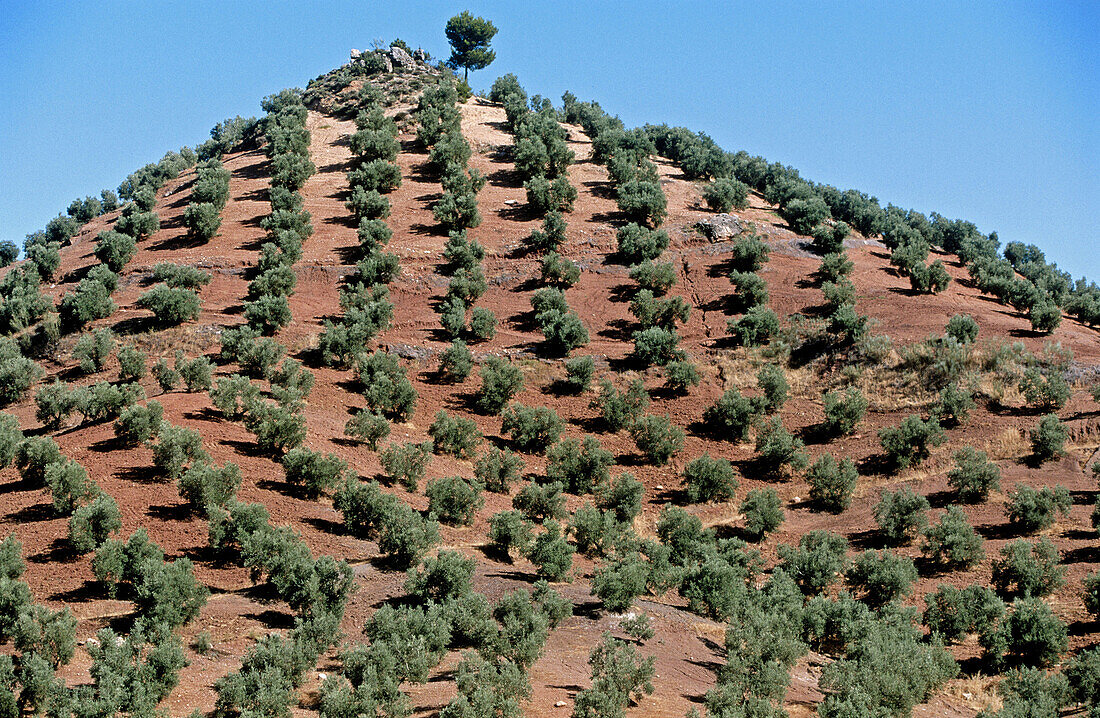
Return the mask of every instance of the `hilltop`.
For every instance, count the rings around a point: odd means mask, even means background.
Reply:
[[[959,662],[917,700],[913,716],[971,716],[1002,703],[975,625],[947,649],[923,638],[925,598],[939,587],[991,586],[1002,548],[1018,540],[1049,539],[1057,549],[1065,583],[1042,597],[1068,634],[1049,666],[1063,668],[1100,638],[1081,588],[1099,558],[1092,520],[1100,411],[1090,389],[1100,378],[1094,292],[1070,285],[1032,250],[1004,275],[995,238],[942,218],[898,227],[884,209],[861,230],[820,199],[829,192],[766,164],[757,188],[738,159],[675,127],[628,131],[595,106],[568,96],[558,109],[503,77],[490,97],[466,96],[450,74],[408,53],[411,65],[379,67],[367,52],[300,90],[266,98],[264,119],[226,122],[208,144],[158,175],[152,170],[128,178],[134,199],[149,189],[158,226],[119,263],[116,289],[86,323],[51,310],[100,275],[102,234],[134,224],[135,205],[103,211],[59,237],[47,231],[4,276],[4,302],[13,307],[14,273],[48,275],[37,288],[50,304],[8,332],[43,371],[35,384],[6,407],[25,437],[50,437],[118,507],[118,522],[108,536],[125,542],[138,528],[210,592],[188,618],[171,627],[187,660],[160,706],[173,716],[216,709],[215,681],[240,671],[243,659],[269,632],[292,636],[297,616],[321,635],[337,620],[342,638],[326,633],[317,658],[298,667],[292,714],[322,712],[321,679],[353,670],[338,648],[370,643],[363,629],[381,611],[457,600],[437,573],[417,588],[379,538],[411,506],[410,534],[439,517],[438,538],[411,557],[466,559],[472,590],[494,604],[513,591],[536,592],[526,618],[549,631],[540,656],[526,667],[532,696],[518,704],[520,715],[565,716],[593,684],[589,655],[608,631],[653,665],[652,694],[638,690],[626,715],[681,716],[702,704],[727,664],[726,624],[753,627],[746,644],[807,640],[789,666],[790,688],[775,701],[792,716],[809,716],[830,692],[818,683],[829,665],[855,654],[817,593],[843,601],[842,588],[872,604],[855,575],[803,564],[787,550],[817,530],[843,538],[848,561],[872,549],[911,559],[917,573],[899,603],[913,607],[921,660]],[[96,577],[92,551],[77,551],[57,495],[11,464],[34,464],[24,452],[0,474],[2,519],[21,544],[32,601],[75,617],[76,650],[56,670],[69,687],[89,684],[101,628],[128,635],[134,615],[159,615],[146,594],[148,579],[133,565],[117,593]],[[255,396],[238,417],[228,416],[206,390],[165,389],[153,374],[141,376],[139,406],[159,402],[166,424],[195,431],[202,449],[182,449],[176,467],[240,467],[234,502],[262,504],[270,518],[255,546],[242,518],[187,501],[155,452],[167,439],[126,443],[106,409],[94,414],[78,390],[118,379],[122,346],[174,367],[203,356],[212,362],[212,384],[251,369]],[[489,541],[490,521],[526,490],[530,515],[541,519],[548,476],[601,478],[595,491],[566,490],[558,519],[575,553],[565,576]],[[907,488],[922,498],[930,525],[956,505],[983,544],[981,554],[939,564],[917,531],[892,543],[875,518],[882,493]],[[435,715],[455,697],[457,666],[491,620],[478,600],[456,588],[462,601],[422,680],[401,682],[413,715]],[[165,262],[210,275],[194,285],[200,308],[183,322],[156,322],[144,296],[166,276]],[[942,426],[943,438],[908,465],[892,466],[878,434],[913,415]],[[1000,473],[999,486],[975,503],[961,502],[947,476],[965,446],[984,451]],[[850,460],[858,475],[843,510],[825,511],[811,490],[808,464],[824,456]],[[510,401],[557,415],[485,410],[479,374],[504,359],[524,380]],[[1007,515],[1016,484],[1064,489],[1068,503],[1034,528]],[[684,469],[704,455],[729,462],[737,486],[692,500]],[[523,183],[565,177],[577,198],[555,203],[566,224],[560,244]],[[437,446],[413,491],[380,458],[388,445],[431,443]],[[346,604],[322,611],[321,563],[299,562],[300,545],[280,528],[296,533],[313,556],[345,561]],[[645,574],[623,612],[593,591],[595,575],[626,566]],[[510,452],[524,463],[504,492],[472,485],[479,459]],[[612,430],[601,410],[605,380],[655,420]],[[251,421],[280,406],[300,418],[302,435],[266,446]],[[829,431],[824,396],[862,395],[866,410],[847,431]],[[55,426],[44,425],[35,394],[56,379],[78,392]],[[1050,413],[1066,431],[1064,450],[1037,460],[1028,434]],[[783,520],[755,537],[741,502],[772,493]],[[431,429],[440,411],[473,424],[470,450],[442,451],[443,441],[465,431]],[[748,409],[743,440],[709,408],[736,395]],[[643,194],[659,188],[666,216],[623,208],[624,184]],[[464,338],[474,367],[459,379],[441,370],[455,334]],[[740,335],[734,324],[756,305],[773,311],[779,325]],[[218,221],[208,233],[190,208],[225,176],[229,186],[209,202]],[[790,575],[800,578],[820,625],[794,628],[787,623],[816,620],[789,602]],[[734,178],[745,199],[715,212],[712,184]],[[433,212],[438,203],[473,195],[481,221],[461,231],[471,211]],[[107,328],[117,349],[80,364],[90,336]],[[823,245],[850,259],[851,269],[822,282]],[[944,339],[949,320],[971,316],[979,332],[972,342]],[[764,400],[758,373],[778,367],[788,396]],[[344,430],[362,408],[380,433],[375,445]],[[592,357],[592,377],[582,391],[569,390],[571,360]],[[346,471],[302,451],[297,484],[285,454],[299,444],[345,463]],[[760,599],[785,627],[754,625],[741,610]],[[278,375],[248,351],[280,351],[297,363]],[[652,621],[652,638],[628,640],[629,617],[643,613]],[[357,201],[348,178],[371,158],[377,162]],[[944,409],[943,389],[972,396],[970,412]],[[220,707],[230,714],[271,679],[268,675]],[[272,317],[271,345],[240,331]],[[425,487],[462,477],[432,508]],[[565,618],[537,580],[543,576],[573,611]],[[548,246],[579,271],[545,269]],[[285,188],[286,216],[273,221],[274,186]],[[510,699],[506,677],[473,681]],[[707,228],[725,214],[734,233],[712,238]],[[622,243],[623,228],[639,219],[634,252]],[[634,332],[657,326],[649,356]],[[669,359],[696,380],[667,381]],[[638,271],[634,259],[674,282],[669,286]],[[376,477],[387,500],[360,496]],[[392,616],[372,643],[400,633]],[[233,535],[218,553],[209,538],[219,530]],[[309,473],[334,475],[311,493]],[[496,321],[492,332],[476,326],[486,309]],[[35,651],[16,640],[17,666]],[[57,267],[41,258],[56,237]],[[460,329],[446,326],[458,296]],[[397,398],[408,386],[416,392],[412,407]],[[562,544],[546,541],[551,558],[561,560]],[[275,271],[257,286],[258,265]],[[286,177],[309,163],[304,181]],[[765,585],[762,599],[738,598]]]

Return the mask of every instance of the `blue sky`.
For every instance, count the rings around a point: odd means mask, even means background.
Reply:
[[[518,3],[513,2],[199,2],[11,3],[0,20],[0,238],[19,242],[78,197],[117,185],[132,170],[184,144],[201,143],[212,125],[228,116],[258,114],[261,96],[306,81],[346,61],[348,50],[399,37],[444,58],[449,50],[442,30],[447,18],[466,8],[498,25],[495,64],[470,76],[475,89],[487,88],[500,73],[515,72],[528,91],[558,99],[565,90],[598,102],[631,125],[660,121],[706,131],[728,150],[741,149],[792,165],[812,180],[864,190],[887,202],[973,221],[984,231],[997,230],[1003,241],[1035,242],[1066,270],[1100,280],[1100,49],[1100,3],[930,2],[590,2]]]

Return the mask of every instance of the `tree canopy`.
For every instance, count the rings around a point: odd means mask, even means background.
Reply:
[[[450,68],[464,68],[464,79],[468,77],[469,69],[478,70],[487,67],[495,58],[495,53],[490,47],[490,42],[498,31],[491,21],[478,17],[473,17],[469,11],[464,12],[451,18],[446,25],[445,33],[452,48],[452,54],[448,61]]]

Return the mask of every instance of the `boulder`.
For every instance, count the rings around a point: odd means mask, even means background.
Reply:
[[[385,53],[379,53],[379,57],[383,60],[385,73],[392,73],[394,68],[393,63],[389,55]]]
[[[411,55],[399,46],[394,45],[389,48],[389,54],[395,67],[405,68],[410,69],[415,68],[416,64]]]
[[[361,51],[357,49],[351,49],[350,54],[350,59],[353,61],[358,60],[361,55]]]
[[[712,242],[716,242],[735,237],[745,231],[746,227],[742,219],[730,214],[725,213],[697,222],[695,226]]]
[[[413,59],[420,63],[427,64],[429,61],[429,54],[424,50],[419,48],[413,52]]]

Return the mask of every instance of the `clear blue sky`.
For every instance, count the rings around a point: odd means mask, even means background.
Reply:
[[[1034,242],[1071,273],[1100,280],[1100,42],[1100,4],[1093,2],[834,2],[467,2],[202,2],[10,3],[0,19],[0,236],[20,243],[75,198],[117,185],[130,171],[180,146],[204,141],[211,126],[226,116],[258,114],[260,97],[287,86],[298,85],[346,61],[348,50],[399,37],[444,58],[449,50],[442,30],[447,18],[466,8],[496,22],[496,63],[470,77],[474,89],[485,89],[502,73],[515,72],[528,91],[557,99],[568,89],[582,99],[594,99],[628,123],[666,122],[708,132],[727,150],[741,149],[792,165],[810,179],[874,193],[881,201],[971,220],[1007,241]]]

